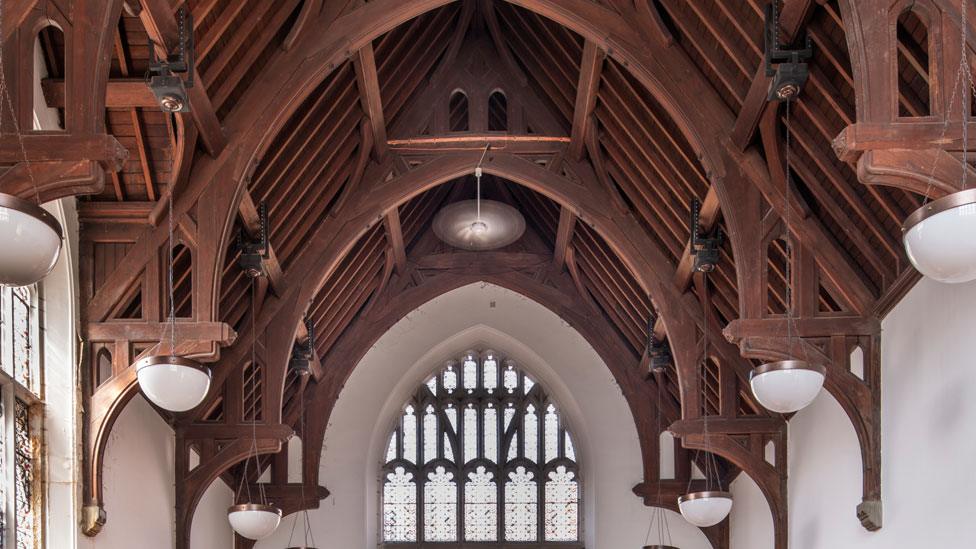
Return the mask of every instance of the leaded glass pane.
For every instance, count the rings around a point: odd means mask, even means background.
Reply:
[[[454,456],[453,448],[451,444],[450,439],[447,433],[443,433],[443,445],[444,459],[451,461],[455,461]]]
[[[478,414],[478,410],[470,404],[464,410],[464,455],[463,457],[465,462],[478,458],[477,452],[478,430],[477,432]]]
[[[498,458],[498,445],[497,410],[491,403],[483,411],[483,425],[484,457],[492,462],[497,462]]]
[[[572,442],[572,438],[570,437],[569,433],[564,433],[565,441],[565,457],[570,460],[575,461],[576,457],[575,450]]]
[[[15,379],[25,387],[33,391],[35,390],[32,368],[31,303],[30,289],[23,287],[11,288],[11,301],[13,354],[12,358]]]
[[[396,459],[396,431],[391,436],[388,445],[386,457],[387,463]]]
[[[437,419],[434,409],[432,405],[427,406],[423,420],[423,455],[424,463],[428,463],[437,458],[437,442],[438,438]]]
[[[483,387],[490,392],[497,388],[498,382],[497,360],[493,354],[489,353],[483,361],[482,365],[483,371]]]
[[[537,540],[538,508],[538,494],[533,473],[519,466],[514,472],[509,473],[509,479],[505,485],[505,541],[533,541]]]
[[[464,536],[466,541],[496,541],[497,537],[498,513],[497,489],[491,473],[486,471],[484,467],[478,467],[476,471],[468,474],[469,480],[465,483],[464,496]]]
[[[431,393],[436,396],[437,392],[437,379],[436,377],[429,379],[426,384]]]
[[[424,536],[426,541],[457,541],[457,519],[458,503],[457,489],[453,473],[446,471],[444,467],[437,467],[434,472],[428,474],[428,480],[424,487]]]
[[[464,389],[470,392],[477,388],[478,382],[477,362],[472,354],[465,357],[463,364],[463,385]]]
[[[560,466],[554,471],[549,473],[549,478],[545,485],[545,541],[574,541],[578,539],[578,521],[579,493],[578,484],[573,473]]]
[[[449,404],[447,408],[444,411],[450,425],[450,429],[455,433],[457,432],[457,410],[453,404]]]
[[[544,458],[545,464],[558,457],[558,441],[559,437],[558,428],[558,417],[554,406],[551,403],[547,408],[544,423],[544,450],[545,454]]]
[[[417,493],[412,474],[405,471],[403,467],[397,467],[394,472],[387,475],[387,481],[384,486],[384,504],[383,508],[384,534],[384,540],[388,542],[411,542],[417,540]]]
[[[443,386],[446,392],[451,393],[457,388],[457,374],[454,368],[453,364],[449,364],[443,375]]]
[[[514,370],[514,366],[509,360],[503,375],[503,383],[504,387],[508,393],[513,394],[518,384],[518,373]]]
[[[538,418],[535,407],[530,403],[526,408],[524,419],[524,457],[534,462],[538,462],[538,437],[539,431],[538,422]]]
[[[524,376],[523,379],[524,389],[524,393],[527,394],[530,392],[535,383],[532,379],[527,376]]]
[[[403,418],[403,423],[402,427],[403,433],[403,459],[413,463],[417,463],[417,451],[418,447],[417,434],[417,419],[415,415],[413,406],[407,406]]]
[[[34,549],[36,545],[34,495],[34,444],[31,437],[29,408],[27,404],[17,399],[14,419],[15,453],[14,459],[15,477],[15,507],[16,529],[16,549]]]

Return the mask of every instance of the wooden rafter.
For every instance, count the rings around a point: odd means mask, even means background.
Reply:
[[[386,125],[379,85],[374,53],[372,44],[367,44],[357,52],[354,61],[357,83],[359,87],[362,107],[368,118],[373,135],[373,156],[378,161],[382,161],[387,151],[387,138]]]
[[[585,135],[590,117],[596,103],[603,62],[606,54],[595,44],[587,40],[584,45],[576,98],[573,114],[573,120],[569,152],[577,160],[581,159],[585,148]]]

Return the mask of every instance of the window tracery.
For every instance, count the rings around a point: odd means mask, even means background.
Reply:
[[[502,360],[494,351],[469,352],[449,362],[422,384],[403,408],[395,428],[388,439],[382,478],[382,541],[385,546],[424,547],[448,543],[478,542],[479,548],[515,542],[527,548],[553,546],[579,548],[581,489],[573,442],[560,417],[558,403],[552,402],[541,386],[523,372],[513,360]]]

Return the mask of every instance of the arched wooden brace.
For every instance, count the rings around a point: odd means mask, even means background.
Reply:
[[[466,268],[445,271],[427,278],[420,285],[413,285],[409,274],[396,277],[340,337],[323,361],[331,365],[325,377],[314,387],[309,406],[309,434],[307,445],[311,451],[308,466],[317,467],[321,457],[325,434],[331,412],[346,380],[366,353],[384,333],[411,311],[439,296],[469,284],[485,282],[501,286],[531,299],[558,315],[580,333],[604,360],[620,387],[633,415],[639,433],[645,476],[656,475],[659,460],[653,387],[645,381],[643,371],[638,368],[639,358],[626,348],[619,336],[603,317],[590,314],[579,306],[581,298],[567,273],[550,271],[544,280],[519,270],[499,271],[497,262],[493,264],[477,254],[470,254],[470,261],[460,261]],[[719,528],[705,530],[716,549],[728,547],[727,529]]]
[[[959,3],[952,0],[842,0],[840,4],[849,50],[855,91],[857,122],[843,130],[834,141],[835,152],[843,161],[856,162],[861,183],[893,186],[934,198],[962,189],[960,179],[966,166],[958,159],[944,151],[962,151],[962,119],[969,114],[971,89],[955,77],[960,63],[961,44]],[[929,77],[932,113],[929,117],[899,118],[898,65],[896,24],[899,16],[907,10],[914,12],[927,26],[929,47]],[[970,51],[976,46],[976,30],[971,26],[976,13],[970,6],[970,35],[968,39]]]
[[[212,439],[201,440],[200,464],[191,470],[189,464],[190,445],[193,441],[177,431],[176,447],[176,549],[189,549],[193,516],[201,498],[209,486],[233,466],[250,457],[253,449],[252,441],[249,436],[243,436],[225,441],[226,445],[220,446]],[[279,428],[265,429],[263,424],[255,444],[259,455],[273,454],[280,451],[284,443],[292,434]],[[236,486],[231,489],[237,490]]]
[[[104,31],[113,28],[121,13],[122,0],[81,0],[73,3],[67,15],[50,0],[24,1],[9,7],[3,25],[5,78],[26,151],[32,165],[33,178],[23,162],[19,139],[13,135],[13,122],[9,116],[4,116],[0,139],[0,155],[15,166],[0,177],[0,191],[41,203],[69,196],[99,192],[105,184],[105,170],[119,171],[129,154],[115,138],[105,133],[105,100],[114,34]],[[34,85],[34,48],[38,32],[50,24],[58,27],[64,33],[67,105],[64,131],[35,131],[33,117]]]
[[[883,523],[881,493],[880,357],[880,333],[847,335],[841,334],[818,338],[796,338],[792,341],[782,335],[766,336],[736,337],[743,356],[771,361],[802,357],[827,366],[828,372],[824,387],[837,401],[850,419],[861,448],[863,493],[861,502],[857,508],[857,514],[866,530],[872,531],[880,529]],[[850,367],[850,353],[859,342],[864,353],[864,381],[853,374]]]
[[[789,549],[787,484],[786,449],[785,429],[777,436],[776,451],[777,466],[770,464],[763,457],[763,443],[753,448],[746,448],[730,435],[710,432],[706,434],[688,434],[681,438],[682,445],[686,448],[713,452],[729,460],[747,474],[757,484],[769,504],[774,526],[774,549]]]

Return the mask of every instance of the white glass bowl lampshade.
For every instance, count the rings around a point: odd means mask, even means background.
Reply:
[[[819,395],[826,377],[826,367],[799,360],[786,360],[761,365],[750,372],[750,384],[753,394],[761,405],[771,411],[781,413],[791,413],[805,408]]]
[[[903,223],[903,242],[908,256],[913,265],[925,276],[944,283],[962,283],[976,280],[976,188],[957,192],[928,203],[911,214]]]
[[[716,525],[728,516],[732,508],[733,500],[731,493],[723,491],[704,491],[686,494],[679,497],[679,509],[682,515],[689,523],[702,528]]]
[[[470,251],[481,251],[498,249],[513,243],[523,235],[526,225],[523,215],[515,208],[507,204],[491,200],[481,200],[480,220],[478,216],[478,205],[476,200],[464,200],[447,205],[436,214],[432,227],[437,237],[451,246]]]
[[[646,545],[641,549],[678,549],[677,547],[669,545],[663,545],[657,544],[659,545]]]
[[[173,412],[185,412],[197,406],[204,400],[210,387],[211,379],[211,372],[209,368],[191,359],[172,355],[154,355],[142,359],[136,363],[137,376],[140,387],[145,396],[158,407]]]
[[[231,506],[228,510],[228,519],[233,530],[243,537],[253,540],[259,540],[270,536],[276,529],[281,521],[282,513],[281,509],[271,505],[247,503]]]
[[[62,227],[52,215],[36,204],[7,194],[0,193],[0,285],[9,286],[25,286],[38,282],[51,272],[59,257],[62,241]]]

